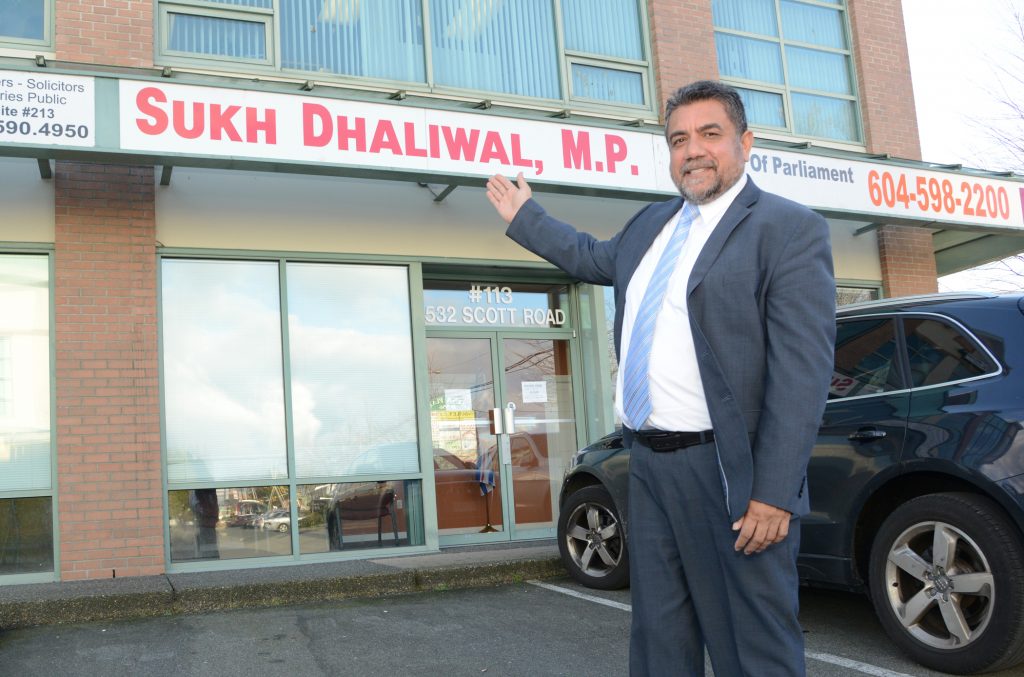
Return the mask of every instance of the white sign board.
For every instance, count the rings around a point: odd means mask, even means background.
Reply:
[[[445,389],[444,394],[446,411],[469,411],[473,410],[471,392],[469,389]]]
[[[545,403],[548,401],[547,388],[547,381],[531,382],[524,382],[522,384],[522,403]]]
[[[0,71],[0,143],[12,143],[55,146],[95,147],[95,87],[93,78],[36,72]]]
[[[660,134],[467,113],[264,92],[120,80],[120,147],[127,150],[271,160],[428,173],[484,177],[500,172],[510,176],[522,171],[527,178],[550,183],[677,194],[668,174],[668,149]],[[812,154],[754,148],[747,171],[762,188],[817,208],[1024,230],[1024,187],[1018,182],[923,170],[903,166]]]

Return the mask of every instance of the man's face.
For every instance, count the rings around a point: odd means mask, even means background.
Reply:
[[[677,107],[672,113],[666,125],[666,134],[670,151],[670,170],[673,181],[686,201],[699,205],[712,201],[734,185],[741,177],[752,146],[753,134],[748,130],[741,135],[729,118],[722,103],[712,98]]]

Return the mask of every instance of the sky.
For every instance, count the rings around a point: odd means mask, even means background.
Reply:
[[[1012,34],[1009,24],[1013,11],[1024,11],[1024,0],[902,0],[923,161],[953,163],[989,170],[1016,170],[1024,173],[1024,167],[1015,164],[991,139],[986,127],[1008,124],[998,102],[1007,97],[1008,78],[1000,70],[1000,64],[1007,64],[1007,54],[1024,50],[1024,44]],[[993,264],[990,271],[969,271],[939,278],[940,292],[983,288],[990,290],[1024,289],[1024,263],[1010,260],[1001,265]],[[1024,92],[1011,90],[1011,94],[1024,97]],[[1024,128],[1024,123],[1017,119],[1017,128]]]

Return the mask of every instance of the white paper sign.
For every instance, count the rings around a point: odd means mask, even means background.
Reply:
[[[463,411],[472,410],[472,402],[471,391],[468,389],[447,389],[444,391],[445,403],[445,409],[448,411]]]
[[[523,403],[544,403],[548,402],[547,389],[547,384],[544,380],[537,382],[522,382],[522,399]]]

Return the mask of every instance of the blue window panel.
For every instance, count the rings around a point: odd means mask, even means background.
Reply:
[[[715,40],[719,71],[722,76],[740,78],[778,84],[784,83],[781,55],[778,43],[720,33],[716,33]]]
[[[45,36],[45,14],[44,7],[46,0],[0,0],[0,37],[36,40],[43,40]]]
[[[786,47],[786,54],[790,87],[810,89],[843,94],[853,94],[847,55],[843,55],[796,47]]]
[[[749,124],[760,126],[786,128],[783,98],[781,94],[740,88],[736,88],[743,101]]]
[[[777,36],[778,32],[774,0],[712,0],[712,14],[714,26],[720,28],[724,28],[770,36]]]
[[[266,9],[273,9],[273,0],[205,0],[208,2],[233,6]],[[353,1],[357,2],[360,0],[355,0]]]
[[[358,0],[292,0],[280,4],[279,14],[282,68],[404,81],[425,82],[425,70],[421,5],[419,0],[377,0],[363,3]]]
[[[783,0],[781,7],[783,34],[785,39],[840,49],[847,48],[841,13],[838,9],[817,7],[787,0]]]
[[[854,101],[804,94],[793,93],[791,96],[795,133],[844,141],[856,141],[859,137],[857,126],[857,119]]]
[[[637,105],[644,105],[643,80],[640,73],[580,64],[572,64],[572,78],[573,96],[610,102]]]
[[[560,98],[558,57],[556,49],[553,10],[551,0],[518,0],[514,3],[497,0],[430,0],[433,68],[435,82],[440,85],[550,99]]]
[[[195,54],[257,60],[267,60],[265,24],[258,22],[168,13],[168,50]]]
[[[641,60],[643,55],[639,13],[636,0],[562,0],[565,49],[621,58]]]

